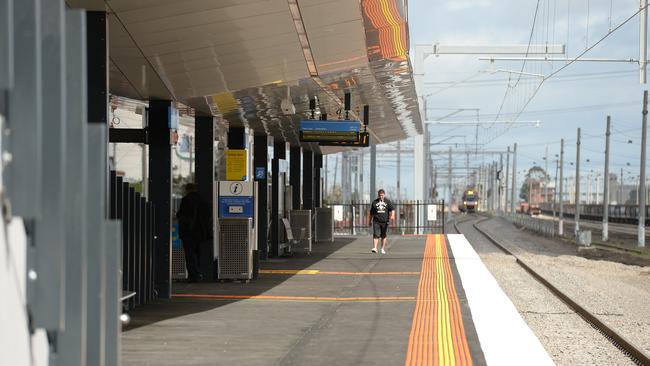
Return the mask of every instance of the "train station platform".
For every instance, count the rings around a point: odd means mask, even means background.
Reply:
[[[122,333],[122,361],[124,365],[289,364],[303,364],[462,365],[553,364],[548,355],[463,235],[391,236],[386,255],[370,253],[371,239],[367,237],[337,237],[333,244],[318,244],[311,255],[266,261],[261,264],[260,278],[249,283],[232,282],[218,283],[187,283],[175,285],[172,299],[159,301],[134,310],[132,324]]]

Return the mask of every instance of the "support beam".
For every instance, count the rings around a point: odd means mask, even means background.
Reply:
[[[205,221],[212,223],[215,212],[213,212],[215,198],[214,195],[215,168],[214,159],[214,138],[215,120],[213,116],[206,116],[198,115],[195,117],[194,134],[195,142],[194,146],[195,150],[195,172],[194,181],[196,186],[196,190],[202,198],[208,205],[208,211],[211,219]],[[199,259],[199,268],[204,277],[205,282],[215,280],[214,246],[211,238],[205,242],[200,244]],[[210,229],[210,238],[215,237],[212,226]]]
[[[65,222],[65,263],[65,315],[66,321],[65,328],[58,336],[58,365],[82,366],[86,364],[86,352],[87,260],[87,223],[86,206],[82,199],[72,199],[75,195],[85,199],[88,195],[88,155],[86,97],[86,17],[84,10],[66,10],[66,61],[67,117],[65,175],[76,177],[67,181],[65,208],[67,215]]]
[[[313,194],[314,208],[322,207],[322,193],[323,187],[322,180],[321,171],[323,167],[323,155],[318,153],[314,153],[314,177],[313,182],[314,180]]]
[[[133,143],[148,144],[147,133],[145,129],[123,128],[109,128],[109,143]]]
[[[108,50],[106,12],[86,12],[87,30],[87,75],[88,79],[87,90],[88,136],[88,180],[89,194],[86,199],[88,220],[87,228],[88,236],[87,320],[87,364],[103,364],[106,356],[106,333],[107,289],[106,285],[109,277],[116,275],[116,268],[106,268],[107,248],[110,244],[106,238],[107,226],[105,221],[108,211],[108,155],[107,151],[108,85]]]
[[[414,198],[417,200],[423,200],[425,197],[425,179],[426,177],[424,173],[425,155],[424,138],[421,134],[414,137],[414,148],[413,152],[414,156]],[[419,215],[418,217],[423,218],[423,215]],[[425,221],[422,221],[418,226],[422,224]],[[400,146],[398,142],[398,151]]]
[[[171,103],[170,101],[152,100],[149,104],[149,135],[150,139],[149,148],[149,197],[155,208],[155,239],[154,259],[155,277],[154,281],[156,290],[160,298],[171,298],[171,292],[171,162],[170,131],[168,125]]]
[[[538,62],[562,62],[566,63],[573,62],[596,62],[619,63],[639,63],[639,60],[631,58],[625,59],[603,58],[577,58],[579,59],[571,58],[535,57],[479,57],[479,60],[484,61],[488,61],[492,62],[499,61],[515,61]]]
[[[282,141],[275,141],[273,149],[272,169],[271,176],[272,180],[271,205],[271,235],[270,246],[268,256],[271,257],[277,257],[279,254],[279,246],[281,234],[281,219],[283,216],[283,206],[281,203],[284,199],[284,197],[280,196],[280,192],[284,192],[284,187],[280,187],[286,184],[284,181],[280,181],[280,161],[286,159],[286,142]]]
[[[245,149],[246,143],[246,132],[244,127],[230,127],[228,131],[228,143],[227,145],[228,149]]]
[[[373,198],[377,191],[376,180],[376,171],[377,163],[376,159],[377,155],[377,148],[375,143],[373,139],[371,139],[370,144],[370,197]]]
[[[444,125],[467,126],[490,125],[497,124],[518,125],[524,125],[536,127],[540,127],[541,121],[537,120],[529,121],[510,121],[506,120],[488,121],[458,121],[436,120],[430,121],[424,121],[425,124]]]
[[[265,134],[259,134],[254,136],[253,149],[253,171],[255,175],[254,179],[258,183],[257,194],[257,224],[256,222],[258,259],[266,259],[268,255],[268,210],[268,181],[267,177],[268,155],[268,136]],[[264,171],[263,177],[258,177],[256,172],[259,168]]]
[[[65,72],[64,6],[61,2],[41,2],[43,16],[37,18],[41,26],[42,87],[46,92],[40,100],[43,114],[47,119],[47,123],[42,124],[43,135],[48,137],[42,140],[41,153],[41,202],[39,202],[41,214],[34,227],[32,246],[29,251],[28,262],[29,268],[37,273],[37,279],[27,282],[28,301],[34,327],[44,328],[54,332],[65,329],[65,290],[64,286],[65,246],[63,226],[66,175],[64,174],[66,117]],[[18,114],[23,111],[9,111]]]
[[[313,196],[314,180],[313,182],[314,174],[314,169],[313,152],[308,150],[303,150],[302,168],[303,166],[302,175],[302,209],[308,210],[313,210],[314,205]]]
[[[7,120],[7,129],[11,131],[10,141],[4,136],[12,160],[3,171],[7,196],[11,201],[13,214],[28,220],[40,217],[42,159],[42,105],[41,100],[43,96],[42,83],[42,45],[40,28],[41,0],[36,0],[13,1],[13,31],[14,59],[21,61],[14,64],[14,87],[8,98],[7,109],[11,114]]]
[[[503,45],[455,45],[451,44],[445,45],[435,43],[433,44],[420,44],[415,46],[415,58],[414,65],[415,67],[414,74],[419,75],[425,74],[423,69],[425,59],[432,55],[466,55],[470,54],[495,55],[542,55],[565,54],[565,46],[560,44],[555,44],[551,45],[545,44],[525,44]]]
[[[290,184],[292,188],[292,209],[296,210],[301,208],[301,199],[302,195],[301,188],[301,168],[302,148],[299,146],[290,146],[290,165],[289,169],[290,179]]]

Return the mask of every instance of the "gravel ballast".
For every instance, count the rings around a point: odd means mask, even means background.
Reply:
[[[565,293],[646,353],[650,355],[650,308],[648,304],[650,300],[650,267],[623,264],[605,260],[593,260],[574,255],[566,255],[567,244],[536,236],[526,231],[521,231],[502,219],[493,219],[479,224],[491,234],[498,234],[503,243],[518,251],[518,255],[539,273]],[[574,246],[569,248],[577,250]]]
[[[605,338],[527,273],[515,262],[514,258],[502,252],[473,228],[472,224],[476,220],[472,220],[458,225],[504,291],[509,297],[524,319],[539,339],[555,363],[559,365],[630,365],[634,364],[629,358],[624,355]],[[570,249],[561,255],[570,256]],[[500,239],[502,235],[502,230],[498,229]],[[518,230],[511,226],[514,231]]]

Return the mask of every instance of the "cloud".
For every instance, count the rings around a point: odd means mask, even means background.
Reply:
[[[444,2],[445,7],[449,10],[455,11],[459,11],[464,10],[471,8],[488,8],[494,5],[494,0],[449,0]]]

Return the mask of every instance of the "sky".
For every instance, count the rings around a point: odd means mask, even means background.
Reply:
[[[576,141],[577,127],[582,130],[581,159],[581,176],[586,177],[590,170],[603,172],[606,118],[610,114],[612,121],[610,171],[618,173],[623,167],[625,176],[630,182],[639,175],[640,145],[643,91],[648,87],[639,83],[638,63],[627,63],[547,62],[479,61],[477,55],[443,55],[427,57],[424,66],[424,75],[418,76],[425,88],[417,88],[420,95],[427,94],[427,120],[436,120],[459,108],[474,109],[456,115],[448,120],[474,121],[477,117],[484,121],[511,120],[516,116],[519,121],[540,120],[540,127],[520,126],[508,130],[497,125],[478,128],[478,147],[489,150],[504,150],[518,143],[517,167],[518,173],[535,165],[545,166],[543,158],[548,147],[550,175],[555,175],[555,154],[559,154],[561,138],[565,138],[565,176],[575,175]],[[413,49],[416,44],[493,45],[516,44],[563,44],[567,49],[567,58],[572,59],[593,46],[582,58],[639,59],[639,17],[635,17],[594,46],[603,37],[638,11],[639,3],[635,0],[483,0],[410,0],[408,17],[411,48],[411,61],[415,59]],[[448,139],[445,143],[458,143],[454,148],[463,149],[466,144],[475,145],[477,132],[476,127],[438,126],[431,126],[432,141]],[[394,178],[394,167],[388,165],[382,174],[381,165],[378,171],[378,182],[384,179],[389,185]],[[540,85],[541,78],[506,72],[490,72],[496,70],[523,72],[547,76],[554,74]],[[403,181],[412,182],[412,171],[402,172]],[[413,194],[411,184],[407,184],[407,195]],[[477,160],[491,161],[493,157],[483,156]],[[439,145],[437,150],[446,150],[450,145]]]

